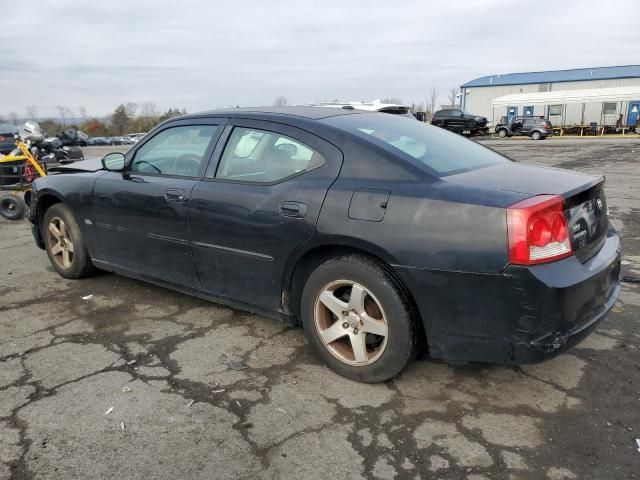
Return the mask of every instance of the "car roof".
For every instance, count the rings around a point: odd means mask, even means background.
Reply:
[[[366,113],[370,113],[368,112],[349,109],[342,109],[326,107],[295,106],[289,107],[247,107],[227,109],[214,110],[185,115],[177,118],[183,119],[207,117],[208,116],[244,116],[248,115],[262,118],[277,116],[299,117],[313,120],[317,120],[334,116]]]

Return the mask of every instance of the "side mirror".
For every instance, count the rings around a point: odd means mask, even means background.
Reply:
[[[125,166],[125,154],[118,152],[106,154],[102,159],[102,165],[105,170],[109,171],[120,172],[124,170]]]

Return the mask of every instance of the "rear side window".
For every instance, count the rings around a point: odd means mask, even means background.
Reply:
[[[409,119],[395,116],[378,114],[354,114],[326,118],[321,121],[352,133],[371,142],[379,145],[424,167],[431,173],[437,176],[445,176],[510,161],[497,153],[472,141],[440,128]]]
[[[326,161],[321,154],[299,141],[275,132],[240,127],[236,127],[229,138],[216,173],[216,178],[261,183],[278,181],[291,176],[318,167]]]

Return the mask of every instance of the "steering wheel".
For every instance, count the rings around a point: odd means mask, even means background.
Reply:
[[[162,171],[156,166],[144,160],[140,160],[135,162],[136,165],[146,164],[153,168],[154,169],[159,173],[162,173]]]
[[[202,157],[195,154],[188,153],[178,156],[174,161],[174,172],[179,175],[195,177],[200,175],[200,170]]]

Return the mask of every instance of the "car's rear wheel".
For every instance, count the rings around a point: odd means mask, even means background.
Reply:
[[[26,211],[26,205],[23,199],[16,195],[6,195],[1,197],[0,198],[0,214],[7,219],[12,220],[17,220],[22,219]]]
[[[352,255],[329,260],[317,267],[309,277],[302,294],[301,309],[303,326],[309,343],[329,367],[341,375],[354,380],[365,382],[380,382],[390,379],[403,370],[416,351],[416,338],[411,311],[403,294],[394,278],[377,263],[362,256]]]
[[[95,269],[88,254],[82,234],[72,213],[64,204],[59,203],[50,207],[45,214],[43,224],[43,236],[47,253],[54,268],[62,277],[73,279],[85,277],[91,274]]]
[[[499,129],[498,132],[498,136],[501,138],[506,138],[508,134],[508,131],[505,129]]]
[[[534,140],[540,140],[542,136],[540,132],[536,131],[534,131],[533,133],[532,131],[531,138]]]

